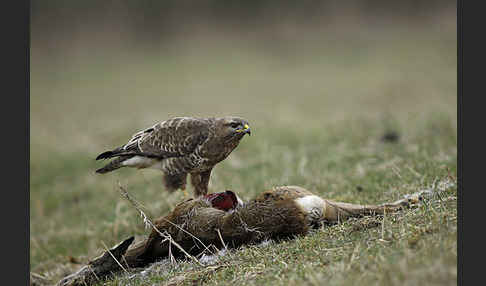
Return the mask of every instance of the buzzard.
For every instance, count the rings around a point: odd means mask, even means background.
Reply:
[[[102,168],[98,169],[96,173],[104,174],[123,167],[150,168],[162,170],[163,174],[165,187],[170,191],[181,189],[185,192],[187,175],[191,173],[191,181],[196,197],[207,194],[210,175],[214,166],[226,158],[237,146],[245,134],[251,135],[250,127],[247,120],[237,117],[207,118],[177,117],[162,122],[137,133],[124,145],[113,150],[104,152],[97,156],[96,160],[115,158]]]

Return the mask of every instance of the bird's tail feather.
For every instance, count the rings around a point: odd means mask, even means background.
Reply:
[[[96,157],[96,160],[105,159],[107,159],[113,156],[114,152],[112,151],[107,151],[102,153]]]
[[[173,153],[161,151],[158,152],[158,154],[146,152],[144,152],[136,150],[128,150],[122,149],[121,147],[111,151],[107,151],[100,154],[96,157],[96,160],[113,158],[114,157],[125,157],[129,158],[135,155],[138,155],[143,156],[149,158],[157,158],[161,159],[171,157],[179,157],[184,156],[178,153],[173,152]]]
[[[96,160],[104,159],[108,159],[114,157],[124,155],[124,150],[120,147],[113,150],[107,151],[106,151],[100,154],[96,157]]]
[[[96,173],[103,174],[120,168],[123,167],[123,161],[124,161],[132,157],[133,156],[121,156],[109,162],[108,164],[101,168],[96,170]]]

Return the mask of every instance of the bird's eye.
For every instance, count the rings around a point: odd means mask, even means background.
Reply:
[[[230,126],[233,128],[237,128],[239,125],[239,123],[233,122],[235,123],[231,123]]]

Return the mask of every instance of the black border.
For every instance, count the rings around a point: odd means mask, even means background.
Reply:
[[[26,66],[25,64],[26,69],[25,73],[26,77],[26,90],[25,104],[27,109],[26,116],[26,122],[25,124],[26,128],[27,144],[25,153],[27,158],[27,169],[26,173],[27,181],[26,187],[27,191],[26,194],[28,194],[27,198],[28,204],[26,215],[28,225],[30,222],[30,58],[31,36],[31,26],[30,28],[31,20],[31,0],[25,0],[26,5],[25,9],[26,15],[26,40]],[[27,242],[28,250],[26,256],[27,263],[26,267],[29,271],[29,278],[25,277],[27,278],[30,285],[30,224],[27,231]]]
[[[1,282],[5,285],[29,285],[30,256],[29,248],[30,234],[29,217],[30,213],[29,204],[29,156],[30,149],[29,138],[30,134],[29,125],[30,120],[29,116],[30,106],[29,100],[30,88],[30,0],[4,2],[1,18],[2,39],[1,44],[3,60],[1,66],[3,71],[1,95],[2,105],[1,119],[2,135],[1,139],[3,152],[2,161],[8,163],[2,165],[2,204],[0,216],[2,220],[2,228],[1,261],[5,275]]]
[[[462,141],[463,137],[462,120],[462,111],[463,77],[462,71],[463,69],[462,44],[462,24],[463,4],[461,0],[458,0],[457,5],[457,133],[457,146],[458,150],[457,155],[457,168],[458,208],[458,218],[457,222],[458,226],[457,231],[457,250],[458,256],[457,271],[457,285],[463,285],[463,271],[462,260],[463,248],[462,239],[463,229],[462,214],[463,208],[462,161]]]
[[[463,5],[463,1],[458,1],[458,75],[457,79],[458,95],[458,225],[458,285],[484,285],[484,255],[486,251],[485,239],[482,233],[484,226],[485,195],[484,170],[486,154],[485,150],[486,142],[484,138],[485,121],[483,117],[485,106],[483,102],[485,86],[485,68],[486,64],[484,53],[486,46],[484,39],[484,13],[485,9],[481,7],[482,1],[468,1],[467,5]],[[464,173],[464,162],[468,164]]]

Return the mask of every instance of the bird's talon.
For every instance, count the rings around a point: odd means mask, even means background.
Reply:
[[[184,197],[186,199],[190,198],[189,197],[189,195],[186,189],[183,189]]]

